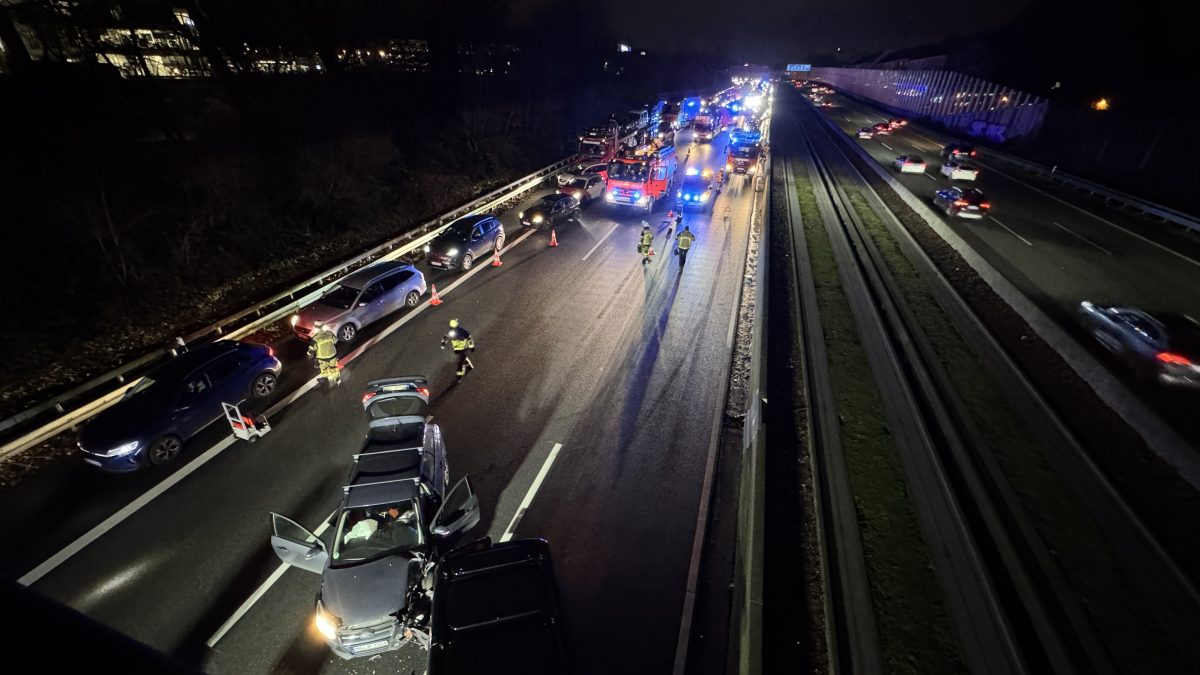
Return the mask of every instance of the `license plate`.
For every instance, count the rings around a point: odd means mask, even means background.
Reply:
[[[444,267],[444,263],[437,261],[432,261],[431,259],[430,264],[433,267]]]
[[[350,648],[351,652],[356,653],[356,654],[375,650],[389,646],[389,640],[385,640],[381,640],[353,646]]]
[[[84,456],[83,461],[88,464],[99,467],[103,465],[97,460],[85,457]]]

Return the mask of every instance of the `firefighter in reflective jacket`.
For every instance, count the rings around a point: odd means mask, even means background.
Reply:
[[[685,264],[688,251],[695,239],[695,235],[690,231],[690,227],[685,226],[681,232],[676,236],[677,242],[677,253],[681,267]]]
[[[442,337],[441,347],[444,351],[448,342],[458,359],[456,374],[457,381],[461,381],[467,371],[474,368],[467,354],[475,351],[475,344],[469,332],[461,325],[457,319],[451,319],[449,323],[450,329],[446,335]]]
[[[653,234],[648,223],[643,220],[643,228],[640,236],[640,240],[637,251],[643,255],[642,262],[645,263],[650,260],[650,253],[653,238]]]
[[[339,385],[341,372],[337,358],[336,342],[337,338],[328,325],[321,322],[314,322],[314,331],[308,353],[309,358],[315,357],[320,371],[320,376],[327,379],[329,385]]]

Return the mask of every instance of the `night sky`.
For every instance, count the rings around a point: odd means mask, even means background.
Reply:
[[[653,0],[603,0],[609,30],[639,49],[671,51],[710,48],[727,53],[733,60],[800,61],[840,48],[851,54],[914,46],[996,28],[1011,21],[1032,0],[1008,0],[1004,2],[964,2],[952,0],[909,0],[891,3],[880,0]],[[553,0],[520,0],[509,5],[519,24],[534,20]]]

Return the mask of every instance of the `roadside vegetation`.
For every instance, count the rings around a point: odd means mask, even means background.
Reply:
[[[1114,553],[1070,485],[1061,480],[1046,460],[1045,451],[1032,436],[992,375],[951,322],[926,284],[854,181],[843,181],[842,186],[884,259],[921,328],[937,352],[958,393],[1032,521],[1053,554],[1122,673],[1186,673],[1185,661],[1116,561]]]
[[[883,661],[889,674],[966,673],[939,585],[906,485],[905,473],[884,418],[882,401],[858,335],[855,320],[842,288],[832,248],[818,211],[812,185],[803,163],[795,163],[795,181],[826,343],[831,381],[841,427],[841,439],[859,521]]]

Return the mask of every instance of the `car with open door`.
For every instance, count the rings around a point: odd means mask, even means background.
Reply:
[[[284,516],[272,512],[272,548],[283,562],[323,577],[316,603],[314,624],[334,653],[345,660],[394,650],[411,641],[427,647],[434,570],[441,554],[452,547],[457,538],[479,523],[479,502],[465,476],[451,487],[445,448],[439,429],[427,414],[428,390],[422,378],[390,378],[369,383],[362,402],[370,420],[368,433],[344,483],[342,500],[322,538],[323,526],[315,533]]]
[[[486,537],[446,553],[436,568],[434,586],[427,675],[461,675],[486,672],[490,675],[564,675],[570,672],[564,636],[564,626],[548,542],[541,539],[516,540],[494,544]],[[480,669],[480,655],[489,655],[486,668]]]

